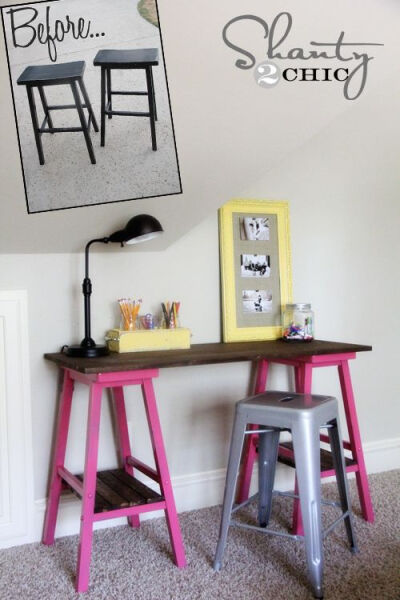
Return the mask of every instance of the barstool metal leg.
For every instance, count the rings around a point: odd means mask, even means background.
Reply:
[[[315,598],[323,598],[323,555],[321,509],[320,468],[320,450],[319,429],[308,419],[303,419],[302,423],[294,425],[292,430],[293,444],[296,461],[296,467],[304,532],[306,554],[310,581]]]
[[[254,442],[257,434],[252,435],[247,435],[245,441],[243,454],[244,458],[241,470],[240,483],[238,487],[237,501],[239,504],[248,499],[254,463],[256,459],[256,447]],[[257,375],[254,390],[254,394],[265,392],[268,374],[269,362],[263,359],[258,361],[257,368]],[[258,425],[249,425],[249,429],[258,429]]]
[[[89,96],[87,92],[86,87],[82,78],[81,78],[77,80],[80,87],[82,95],[84,99],[89,115],[91,118],[95,132],[98,132],[99,130],[98,126]]]
[[[96,164],[96,161],[88,127],[84,113],[78,89],[75,81],[71,81],[71,87],[77,110],[81,124],[87,147],[90,158],[92,164]]]
[[[81,516],[80,539],[78,554],[77,576],[76,587],[77,592],[83,592],[87,591],[89,583],[89,575],[91,555],[93,531],[93,520],[96,489],[97,463],[102,389],[101,385],[95,383],[90,386],[86,444],[86,452],[83,485],[83,490]]]
[[[44,112],[47,118],[48,127],[53,128],[53,124],[51,115],[48,106],[47,101],[43,87],[44,86],[38,86],[39,93],[41,100]]]
[[[220,571],[221,564],[226,544],[235,492],[237,478],[239,473],[240,462],[246,426],[246,417],[239,412],[238,407],[236,411],[232,434],[228,464],[223,504],[222,513],[219,536],[213,567],[215,571]]]
[[[344,520],[347,535],[352,552],[354,553],[358,552],[353,526],[350,497],[345,467],[345,462],[342,442],[338,420],[331,421],[332,426],[328,430],[332,454],[340,500],[343,513],[348,512],[348,516]]]
[[[105,68],[101,66],[101,146],[104,147],[105,145],[105,114],[106,94],[106,75]]]
[[[107,97],[107,109],[108,111],[112,111],[112,98],[111,77],[111,69],[108,68],[106,72],[106,77]],[[112,114],[108,114],[108,119],[112,119]]]
[[[41,135],[38,121],[36,105],[32,86],[26,85],[28,100],[29,104],[34,135],[38,153],[40,166],[45,164],[42,144],[41,139]]]
[[[312,366],[308,363],[299,363],[295,368],[295,378],[296,392],[306,394],[311,394],[312,382]],[[304,532],[300,503],[298,499],[295,499],[293,504],[292,523],[292,534],[303,536]],[[296,474],[294,494],[298,494],[297,476]]]
[[[152,146],[153,151],[157,150],[156,134],[155,121],[155,105],[153,93],[151,74],[151,67],[146,67],[146,76],[148,96],[149,107],[151,132]]]
[[[280,430],[266,432],[259,435],[258,450],[258,462],[259,466],[258,471],[259,487],[258,510],[258,519],[260,527],[266,527],[269,522],[272,505],[272,495],[275,477],[276,467],[278,453]],[[259,427],[262,429],[265,427]]]
[[[131,456],[131,449],[126,414],[124,394],[122,386],[111,389],[113,394],[118,434],[118,438],[121,462],[124,469],[130,476],[134,477],[134,471],[132,466],[127,463],[127,458]],[[138,528],[140,525],[140,520],[139,515],[128,517],[128,522],[131,527]]]

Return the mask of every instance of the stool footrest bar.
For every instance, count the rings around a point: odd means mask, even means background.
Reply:
[[[72,109],[76,109],[76,105],[74,104],[71,104],[67,105],[60,105],[48,106],[47,109],[50,110],[57,110]],[[82,103],[82,107],[84,108],[88,108],[86,104],[84,103]]]
[[[277,429],[271,428],[267,429],[251,430],[246,430],[245,433],[245,435],[249,435],[258,434],[268,433],[279,430],[280,432],[280,428]]]
[[[349,511],[346,511],[341,515],[329,526],[324,530],[322,534],[323,538],[325,538],[339,523],[347,517],[349,516]]]
[[[252,530],[257,531],[261,533],[273,535],[280,537],[284,537],[299,541],[304,539],[303,536],[295,535],[284,532],[277,531],[257,526],[254,526],[238,522],[238,521],[231,520],[230,525],[240,528]]]
[[[250,503],[258,497],[259,493],[257,492],[248,499],[241,503],[237,505],[234,505],[234,506],[231,511],[231,514],[233,514]]]
[[[108,115],[125,116],[147,117],[151,117],[149,112],[140,112],[122,111],[118,111],[106,109],[104,112]]]
[[[111,91],[111,95],[143,95],[147,96],[149,92],[145,91]]]
[[[158,472],[138,459],[129,455],[126,459],[126,464],[135,468],[153,480],[159,483],[160,479]]]
[[[52,127],[54,128],[40,128],[39,131],[41,134],[46,133],[51,133],[70,132],[82,132],[84,128],[80,127],[62,128],[56,128]]]
[[[58,475],[66,482],[67,486],[71,488],[74,492],[80,496],[84,495],[83,494],[83,484],[81,479],[74,475],[68,470],[64,467],[58,467]]]

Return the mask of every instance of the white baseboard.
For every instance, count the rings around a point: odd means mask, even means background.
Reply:
[[[222,503],[225,480],[225,469],[216,470],[175,477],[172,481],[178,513],[215,505]],[[400,468],[400,438],[395,438],[363,445],[368,474]],[[81,502],[74,496],[69,495],[62,498],[57,522],[56,537],[77,534],[79,531]],[[278,464],[275,487],[284,490],[293,489],[294,475],[294,470]],[[33,541],[40,541],[42,532],[46,500],[42,499],[35,502],[35,528]],[[98,529],[125,524],[126,518],[97,522],[94,528]],[[141,520],[162,516],[162,511],[142,515]],[[256,490],[256,469],[252,481],[252,490]]]

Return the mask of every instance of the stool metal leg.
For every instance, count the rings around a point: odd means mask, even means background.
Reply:
[[[307,363],[300,363],[295,368],[295,378],[296,392],[306,394],[311,394],[312,382],[312,366]],[[295,499],[293,504],[292,523],[292,534],[304,536],[304,531],[301,511],[299,499]],[[298,496],[298,487],[297,476],[296,474],[294,494]]]
[[[296,457],[296,467],[303,523],[306,552],[310,580],[315,598],[323,598],[322,588],[323,580],[323,556],[321,510],[320,469],[320,450],[319,429],[308,419],[304,419],[300,425],[294,425],[292,431],[294,452]]]
[[[43,532],[42,543],[46,545],[53,545],[54,539],[59,502],[62,486],[62,479],[58,473],[58,468],[64,466],[72,399],[74,382],[66,369],[64,372],[63,384],[58,412],[58,419],[51,478]]]
[[[36,105],[32,86],[26,86],[31,116],[32,123],[39,159],[40,166],[45,164],[42,144],[41,139],[41,135],[39,127]]]
[[[272,505],[272,497],[278,453],[280,430],[275,431],[270,431],[259,435],[258,450],[258,461],[259,467],[258,471],[259,485],[258,514],[258,519],[260,527],[266,527],[269,522]]]
[[[112,390],[113,394],[118,433],[118,438],[121,462],[124,469],[129,475],[134,476],[134,471],[132,466],[127,463],[127,458],[131,456],[131,450],[127,422],[123,387],[117,387]],[[139,515],[128,517],[128,522],[131,527],[138,528],[140,525],[140,520]]]
[[[53,124],[51,115],[48,106],[47,101],[43,87],[44,86],[38,86],[39,93],[44,111],[47,118],[48,127],[53,128]]]
[[[153,93],[151,74],[151,67],[146,67],[146,76],[148,96],[149,107],[150,119],[151,135],[152,141],[152,146],[153,152],[157,150],[156,134],[155,121],[155,103]]]
[[[106,106],[105,108],[106,100],[106,71],[104,67],[101,67],[101,146],[104,147],[105,145],[105,114]]]
[[[175,564],[179,567],[186,567],[186,562],[185,553],[178,519],[166,456],[156,402],[152,381],[151,379],[145,379],[142,385],[143,396],[153,450],[154,457],[157,471],[159,475],[161,492],[164,496],[166,505],[165,514],[175,561]]]
[[[340,498],[341,506],[343,513],[348,511],[348,515],[344,520],[347,535],[352,552],[356,553],[358,551],[355,537],[353,527],[350,498],[346,473],[345,466],[345,462],[342,442],[338,420],[334,420],[331,424],[333,425],[328,431],[332,453],[332,457],[336,474],[337,484]]]
[[[112,98],[111,77],[111,69],[107,69],[106,73],[106,77],[107,97],[107,110],[112,111]],[[112,119],[112,114],[108,114],[108,119]]]
[[[93,530],[93,520],[96,489],[97,462],[102,389],[101,385],[94,383],[90,387],[86,443],[86,452],[84,474],[81,516],[80,539],[78,555],[77,575],[76,588],[77,592],[84,592],[88,589]]]
[[[156,99],[155,94],[154,81],[152,68],[150,65],[150,74],[151,86],[153,101],[154,107],[154,111],[155,119],[157,122],[158,118],[157,113]]]
[[[221,570],[221,564],[227,539],[229,524],[230,526],[231,513],[234,500],[235,488],[240,466],[240,461],[246,427],[246,417],[237,410],[233,427],[230,449],[227,471],[226,481],[220,527],[219,538],[213,565],[215,571]]]
[[[88,151],[92,164],[96,164],[96,161],[88,127],[84,113],[79,93],[76,82],[72,80],[71,87],[75,102],[85,139]]]
[[[86,105],[87,109],[92,121],[95,132],[98,132],[99,130],[98,126],[92,106],[90,100],[89,96],[87,92],[86,87],[82,78],[81,77],[78,81],[79,86]]]
[[[257,434],[246,436],[244,452],[243,451],[244,458],[241,471],[240,482],[237,497],[237,501],[239,504],[248,499],[253,468],[256,457],[256,447],[254,442]],[[261,359],[263,360],[258,361],[256,382],[254,389],[255,394],[261,393],[265,391],[269,365],[268,361]],[[249,429],[258,429],[258,425],[249,425]]]

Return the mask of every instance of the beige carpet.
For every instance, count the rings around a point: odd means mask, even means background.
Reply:
[[[82,596],[75,593],[73,585],[76,562],[78,538],[74,536],[58,539],[53,548],[35,544],[0,551],[0,600],[65,600],[81,598],[88,600],[165,600],[170,599],[195,600],[305,600],[312,597],[307,584],[303,543],[231,528],[223,567],[220,573],[214,573],[211,567],[219,527],[220,507],[214,507],[182,514],[180,518],[187,553],[188,567],[180,571],[171,563],[170,548],[164,518],[145,522],[139,531],[132,531],[126,526],[95,532],[91,571],[91,590]],[[354,481],[351,485],[354,501],[355,523],[360,553],[352,556],[347,547],[343,524],[329,535],[325,543],[325,600],[400,600],[400,470],[386,473],[371,476],[370,481],[376,514],[376,524],[370,525],[361,519]],[[285,498],[276,498],[273,513],[273,522],[276,527],[288,527],[291,510],[291,501]],[[335,485],[329,484],[324,486],[324,498],[336,500]],[[254,505],[242,511],[242,519],[249,522],[255,515]],[[331,522],[334,509],[324,507],[324,519]]]

